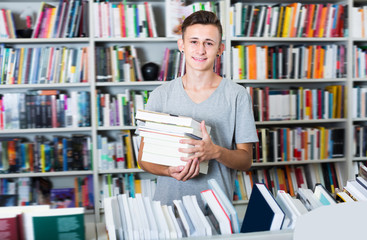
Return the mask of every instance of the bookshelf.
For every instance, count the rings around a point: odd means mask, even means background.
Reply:
[[[254,163],[253,168],[258,169],[277,166],[294,165],[305,165],[317,163],[334,163],[339,165],[342,170],[344,180],[353,177],[355,172],[353,165],[355,162],[367,160],[367,157],[354,157],[353,153],[354,125],[358,124],[365,125],[366,118],[352,118],[352,112],[355,107],[350,99],[353,87],[366,85],[367,78],[355,78],[353,74],[353,55],[352,50],[355,45],[362,46],[367,44],[366,38],[356,38],[350,35],[339,37],[258,37],[232,36],[229,10],[232,5],[241,1],[233,1],[225,0],[223,6],[225,35],[223,37],[225,45],[224,63],[226,76],[241,85],[260,88],[267,87],[276,89],[294,87],[316,88],[332,85],[342,85],[346,87],[346,116],[342,118],[260,121],[255,122],[258,128],[284,127],[315,127],[319,126],[345,128],[344,151],[344,157],[322,159],[280,162]],[[157,29],[157,37],[142,38],[128,37],[124,38],[95,36],[94,28],[96,19],[90,14],[88,23],[89,35],[85,37],[61,38],[32,38],[0,39],[0,43],[16,48],[21,47],[88,47],[88,82],[76,83],[22,84],[6,84],[0,86],[0,94],[26,92],[30,90],[44,90],[55,89],[67,93],[74,91],[87,91],[90,95],[90,106],[96,106],[97,102],[94,96],[97,91],[116,95],[127,90],[133,90],[137,91],[152,90],[164,82],[158,81],[126,82],[102,82],[96,81],[97,72],[95,66],[100,63],[95,57],[96,53],[96,47],[129,46],[134,45],[141,65],[148,62],[153,62],[161,65],[165,48],[177,49],[176,39],[166,37],[166,2],[162,0],[150,0],[154,12]],[[296,79],[297,78],[253,80],[233,78],[231,48],[236,45],[251,45],[252,43],[258,46],[301,45],[319,45],[324,46],[332,44],[346,46],[346,75],[341,77]],[[52,128],[12,129],[1,129],[0,137],[24,137],[32,139],[38,134],[50,138],[54,135],[60,135],[69,137],[75,134],[84,134],[90,136],[92,144],[93,153],[98,151],[97,145],[98,135],[106,136],[113,141],[121,130],[135,131],[136,126],[100,126],[97,120],[97,111],[96,107],[90,107],[91,125],[87,127]],[[132,173],[138,176],[150,178],[153,177],[137,168],[104,170],[99,170],[99,159],[97,154],[93,154],[93,169],[77,171],[34,173],[22,173],[0,174],[0,178],[41,177],[48,177],[56,182],[58,177],[70,177],[89,175],[93,176],[94,204],[94,212],[96,219],[100,221],[100,202],[101,198],[100,194],[103,175]],[[24,28],[24,21],[19,18],[25,8],[35,21],[42,1],[21,0],[14,2],[9,0],[0,2],[0,7],[12,10],[17,28]],[[337,1],[332,0],[327,3],[347,5],[348,16],[352,15],[352,6],[367,6],[367,1],[355,1],[351,0]],[[274,5],[278,4],[287,5],[296,1],[288,1],[273,0],[260,2],[248,1],[242,1],[242,3],[252,5]],[[247,201],[240,200],[234,203],[243,211]],[[93,0],[87,0],[89,12],[93,13],[94,9]],[[323,1],[304,0],[301,4],[312,4],[323,3]],[[46,2],[58,6],[59,0],[51,0]],[[348,26],[352,25],[351,17],[347,18]],[[133,4],[129,0],[127,4]]]

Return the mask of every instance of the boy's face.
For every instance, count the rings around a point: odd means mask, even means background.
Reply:
[[[218,28],[214,25],[208,25],[196,24],[186,28],[183,41],[181,38],[178,42],[179,50],[184,51],[186,62],[186,67],[192,69],[200,71],[213,71],[213,67],[214,61],[217,55],[221,55],[225,45],[221,43],[221,39]]]

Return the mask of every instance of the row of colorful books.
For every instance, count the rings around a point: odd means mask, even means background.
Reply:
[[[271,193],[276,197],[279,190],[285,191],[293,197],[296,196],[298,188],[310,189],[317,183],[321,183],[329,191],[334,194],[336,193],[335,189],[340,189],[343,185],[343,179],[341,173],[340,165],[333,163],[316,163],[318,164],[296,165],[277,166],[265,168],[254,168],[246,172],[238,171],[235,183],[235,191],[233,200],[248,200],[251,194],[251,192],[255,183],[264,183]]]
[[[156,26],[155,16],[151,3],[147,2],[136,4],[126,4],[126,2],[117,3],[105,2],[93,2],[93,16],[95,21],[94,30],[94,37],[100,38],[109,37],[122,37],[137,38],[156,37],[158,36]]]
[[[304,188],[298,188],[296,194],[296,198],[292,198],[290,194],[283,190],[278,190],[276,196],[273,196],[264,183],[254,183],[249,202],[245,215],[243,225],[241,232],[253,232],[271,230],[290,229],[294,229],[297,219],[302,215],[314,210],[325,206],[334,205],[342,203],[345,204],[352,203],[356,201],[367,201],[367,179],[366,175],[367,169],[365,165],[361,165],[359,173],[354,179],[347,180],[346,184],[340,185],[332,192],[322,184],[318,182],[312,185],[313,190]]]
[[[127,82],[144,81],[141,69],[141,65],[138,57],[136,48],[132,45],[128,46],[119,46],[118,45],[107,47],[97,46],[95,50],[95,56],[97,60],[96,69],[96,82]]]
[[[27,93],[5,93],[0,96],[0,129],[52,128],[65,127],[91,127],[90,93],[86,91],[72,91],[69,93],[62,93],[57,90],[34,90]]]
[[[329,3],[310,4],[298,3],[285,4],[265,5],[255,5],[239,2],[232,5],[229,10],[231,18],[230,19],[231,36],[242,37],[344,37],[349,34],[346,30],[348,15],[348,9],[346,5]]]
[[[41,2],[36,21],[35,22],[33,31],[32,38],[60,38],[85,37],[89,35],[89,31],[88,27],[89,23],[89,1],[85,0],[60,0],[58,5],[55,5],[44,2]]]
[[[270,46],[264,45],[252,44],[250,45],[237,45],[232,47],[232,67],[233,79],[250,79],[254,80],[275,79],[330,79],[346,77],[347,70],[346,65],[346,46],[333,44],[323,45],[307,45],[303,44],[299,45],[288,45]]]
[[[275,128],[261,128],[257,129],[259,140],[259,142],[253,144],[253,162],[274,162],[289,161],[312,160],[339,158],[344,157],[344,146],[345,130],[342,128],[328,127],[318,126],[320,127],[315,127]]]
[[[330,85],[323,88],[314,89],[310,88],[300,87],[288,89],[272,89],[268,87],[258,88],[260,87],[246,87],[252,99],[254,116],[255,121],[268,121],[291,120],[329,119],[340,118],[344,118],[347,116],[345,104],[346,91],[344,85]],[[357,101],[355,106],[359,106]]]
[[[71,171],[74,170],[88,170],[92,169],[92,145],[90,136],[78,134],[74,134],[69,137],[61,136],[54,136],[50,139],[44,136],[36,135],[33,141],[24,138],[14,137],[4,137],[0,138],[0,173],[35,172]]]
[[[27,177],[12,179],[4,178],[0,180],[0,206],[19,206],[40,205],[47,204],[54,208],[83,207],[86,209],[93,209],[94,205],[93,184],[93,176],[91,175],[80,177],[74,177],[74,186],[69,186],[65,188],[53,188],[50,180],[46,178],[38,177],[31,178]]]
[[[102,126],[106,127],[111,126],[135,126],[135,114],[138,109],[144,109],[147,102],[148,96],[150,92],[146,90],[142,91],[136,90],[130,90],[126,89],[124,93],[119,93],[115,95],[108,93],[102,93],[98,90],[97,97],[97,112],[98,126]]]
[[[164,238],[169,239],[173,238],[194,237],[199,237],[217,235],[226,235],[239,232],[240,228],[237,214],[232,204],[214,179],[209,179],[208,189],[201,192],[201,196],[203,200],[199,199],[194,195],[187,195],[179,199],[173,201],[173,205],[163,205],[158,201],[151,200],[149,197],[144,197],[140,194],[136,194],[135,197],[129,197],[125,194],[122,194],[104,199],[105,207],[105,221],[109,239],[129,239],[134,236],[143,235],[145,239],[153,239]],[[206,206],[201,209],[201,205]]]
[[[156,179],[142,179],[138,178],[135,174],[131,173],[125,173],[123,174],[109,174],[103,175],[102,180],[102,186],[101,197],[102,201],[101,208],[103,208],[103,199],[109,197],[117,196],[120,194],[125,194],[129,197],[134,197],[138,194],[140,194],[144,197],[148,197],[152,200],[154,195],[156,186]]]
[[[4,38],[7,39],[12,38],[16,38],[17,36],[17,34],[14,19],[12,11],[8,9],[0,9],[0,38]]]
[[[98,135],[97,138],[97,154],[99,162],[98,168],[101,170],[122,169],[132,169],[138,167],[137,160],[138,153],[140,142],[139,136],[134,135],[128,130],[124,130],[118,133],[117,133],[114,140],[112,140],[106,136]]]
[[[23,48],[8,47],[3,44],[0,44],[0,84],[35,84],[58,83],[76,83],[87,82],[89,81],[88,64],[88,47],[71,48],[63,47],[51,47]]]
[[[86,233],[84,215],[85,211],[84,208],[74,208],[52,209],[51,210],[50,205],[35,205],[31,206],[3,207],[0,208],[0,220],[2,224],[2,227],[0,231],[1,236],[5,236],[7,237],[2,239],[16,240],[31,239],[56,239],[62,236],[77,236],[73,239],[86,239],[87,234]]]

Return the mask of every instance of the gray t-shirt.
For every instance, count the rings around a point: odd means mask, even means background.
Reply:
[[[253,115],[251,99],[245,88],[225,78],[224,77],[217,88],[208,99],[198,104],[192,101],[183,88],[182,79],[178,78],[157,87],[151,94],[145,109],[149,110],[190,117],[200,122],[205,119],[205,124],[211,126],[211,138],[214,144],[219,145],[228,149],[235,149],[235,144],[240,143],[249,143],[258,141]],[[172,205],[173,200],[180,199],[186,195],[196,195],[197,199],[201,199],[200,192],[209,188],[207,181],[212,178],[216,179],[219,184],[231,201],[233,199],[234,183],[236,175],[236,170],[227,167],[215,160],[210,160],[208,174],[202,174],[185,182],[177,180],[171,177],[159,176],[157,180],[157,185],[154,200],[160,200],[162,205]]]

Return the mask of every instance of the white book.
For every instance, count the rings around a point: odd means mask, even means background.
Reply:
[[[126,228],[128,239],[134,239],[135,234],[134,233],[133,224],[132,220],[131,209],[129,206],[128,200],[128,196],[125,194],[122,194],[118,195],[118,197],[119,199],[122,204],[121,204],[123,207],[125,220],[127,229]]]
[[[298,216],[294,210],[291,206],[289,202],[287,201],[286,192],[282,190],[278,190],[277,194],[275,199],[281,208],[285,213],[286,215],[290,220],[288,225],[286,225],[283,223],[282,229],[288,229],[286,228],[293,229],[295,226],[295,224]]]
[[[151,198],[147,197],[144,197],[143,200],[148,222],[150,229],[150,235],[152,239],[158,239],[159,237],[159,232],[155,215],[154,216],[152,202]]]
[[[121,19],[120,15],[120,11],[117,4],[110,4],[112,5],[113,25],[113,32],[112,36],[117,38],[118,37],[122,37],[121,30],[121,26],[120,19]]]
[[[165,218],[165,220],[167,223],[167,224],[169,231],[170,235],[170,239],[177,239],[178,237],[175,226],[172,220],[168,210],[168,206],[166,205],[162,205],[162,211]]]
[[[196,195],[191,195],[191,199],[194,207],[198,216],[203,224],[204,228],[205,228],[205,232],[206,236],[212,236],[213,234],[212,228],[211,227],[207,219],[201,209],[198,203],[198,201],[196,197]]]
[[[143,149],[142,161],[145,161],[161,165],[168,166],[185,166],[186,164],[187,163],[183,161],[182,162],[181,157],[175,157],[158,154],[147,152],[146,153]],[[208,161],[205,161],[200,163],[200,173],[206,174],[208,170]]]
[[[177,236],[179,239],[184,237],[184,235],[183,234],[177,218],[176,218],[174,213],[173,206],[170,205],[166,208],[168,208],[168,212],[170,217],[171,218],[177,234]]]
[[[240,231],[240,226],[238,217],[237,212],[232,203],[218,183],[215,179],[209,179],[208,182],[209,186],[214,192],[217,198],[220,202],[227,214],[230,218],[232,227],[234,233],[239,233]]]
[[[128,206],[130,210],[133,233],[134,240],[135,239],[144,239],[145,235],[144,234],[143,228],[142,228],[140,223],[141,219],[140,218],[140,214],[138,214],[139,209],[137,205],[135,203],[136,198],[128,197],[127,202],[128,202]]]
[[[199,217],[193,205],[192,200],[190,195],[186,195],[182,197],[182,201],[185,208],[194,226],[195,230],[194,234],[191,236],[204,236],[206,235],[206,231],[205,227],[203,223]]]
[[[120,219],[122,230],[123,239],[128,239],[128,223],[126,217],[127,212],[126,211],[124,208],[123,198],[123,194],[120,194],[116,196],[117,200],[117,206],[115,210],[116,211],[118,211],[120,218]],[[125,196],[126,198],[126,195]]]
[[[153,212],[156,218],[157,225],[159,230],[159,238],[162,239],[168,239],[170,238],[170,234],[168,226],[164,216],[163,211],[161,206],[160,201],[153,201],[152,204]]]
[[[149,121],[158,122],[177,125],[190,127],[198,129],[201,129],[200,124],[201,123],[197,121],[190,117],[174,115],[175,114],[170,114],[151,111],[146,110],[138,109],[135,118],[142,121]]]
[[[138,209],[138,213],[140,217],[140,225],[143,230],[145,239],[150,239],[151,237],[151,231],[150,226],[148,220],[148,216],[145,209],[145,206],[142,195],[140,193],[136,193],[135,196],[136,206],[137,204]]]
[[[185,235],[188,237],[193,236],[195,231],[195,229],[191,220],[182,202],[182,200],[173,200],[175,210],[179,216],[180,219],[185,230]]]
[[[232,234],[232,230],[230,218],[229,217],[223,209],[220,203],[217,199],[214,193],[211,189],[200,192],[205,204],[207,204],[213,213],[215,217],[219,224],[220,232],[223,235],[228,234]]]

